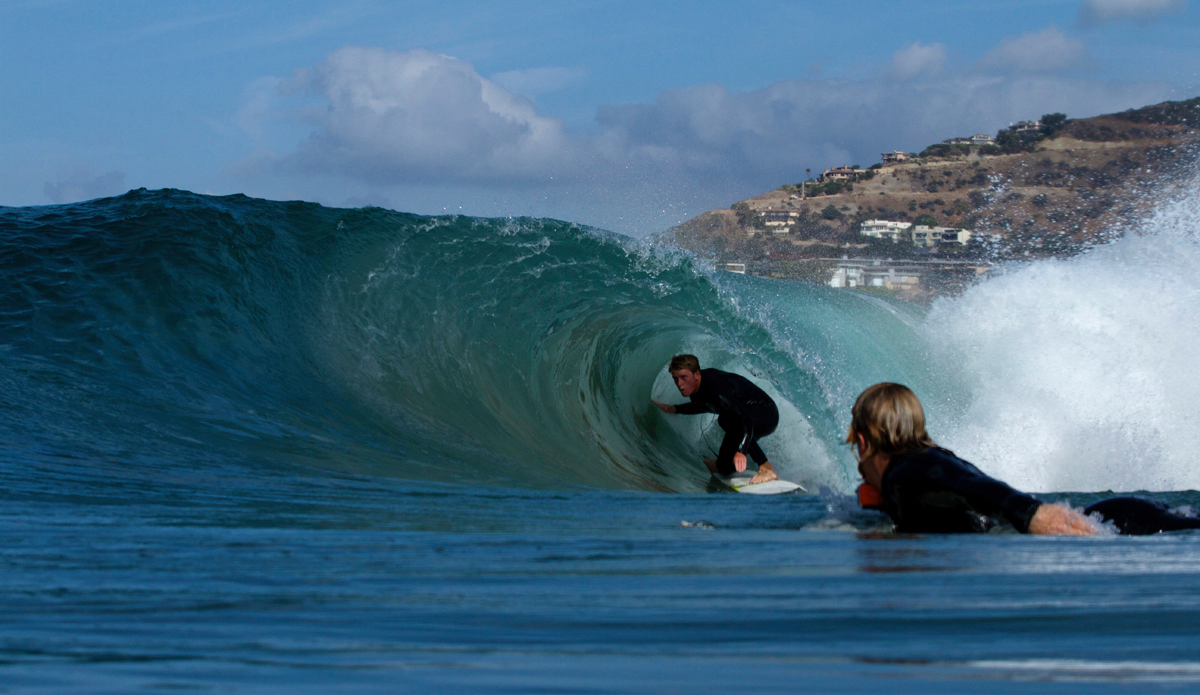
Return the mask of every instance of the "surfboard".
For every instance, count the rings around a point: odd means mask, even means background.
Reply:
[[[793,482],[780,479],[751,485],[752,474],[740,474],[729,477],[713,476],[714,480],[738,493],[766,495],[796,493],[807,493],[806,489],[802,486]]]

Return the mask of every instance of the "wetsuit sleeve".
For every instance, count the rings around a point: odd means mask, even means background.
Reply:
[[[966,465],[948,465],[942,464],[943,477],[938,482],[968,501],[977,512],[989,516],[1002,516],[1021,533],[1028,533],[1030,521],[1042,503],[1036,499],[984,474],[972,466]]]
[[[688,415],[704,413],[711,411],[706,404],[694,402],[688,402],[675,405],[676,410],[676,414],[681,414]]]

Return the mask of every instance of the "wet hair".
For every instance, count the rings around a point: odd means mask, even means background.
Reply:
[[[673,357],[669,364],[668,371],[672,373],[682,369],[686,369],[695,372],[700,372],[700,364],[698,359],[695,355],[687,354],[681,354]]]
[[[895,383],[885,382],[870,386],[859,395],[852,409],[852,420],[846,441],[850,445],[857,443],[857,437],[860,433],[865,439],[865,449],[859,452],[860,460],[881,452],[893,456],[915,449],[924,449],[935,445],[926,430],[924,413],[920,401],[908,387]]]

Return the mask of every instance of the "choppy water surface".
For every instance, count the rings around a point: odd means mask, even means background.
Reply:
[[[927,313],[869,295],[702,272],[686,258],[552,220],[429,218],[385,212],[142,190],[116,199],[45,208],[0,209],[0,434],[0,686],[14,692],[146,692],[194,689],[235,692],[423,691],[744,692],[867,690],[1087,691],[1194,688],[1200,680],[1200,534],[1181,533],[1149,538],[901,537],[876,532],[879,517],[852,510],[853,462],[839,442],[854,394],[883,378],[911,384],[927,403],[934,436],[997,475],[1051,498],[1086,504],[1109,490],[1144,490],[1178,508],[1200,508],[1197,468],[1188,460],[1197,290],[1194,204],[1167,205],[1142,234],[1076,260],[1017,269]],[[662,366],[681,350],[755,379],[780,401],[784,424],[763,445],[779,470],[821,494],[768,498],[709,493],[698,460],[716,440],[707,417],[665,418],[647,399],[678,400]],[[1176,283],[1145,291],[1146,274],[1168,269]]]

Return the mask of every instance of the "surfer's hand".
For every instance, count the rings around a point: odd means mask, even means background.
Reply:
[[[661,410],[666,413],[671,414],[676,414],[676,406],[660,402],[656,400],[652,399],[652,402]]]
[[[744,453],[738,452],[734,454],[733,460],[735,469],[738,472],[742,472],[746,470],[747,464],[747,459]]]
[[[1047,503],[1039,506],[1029,524],[1029,533],[1047,535],[1095,535],[1096,528],[1093,522],[1078,512],[1060,505]]]

